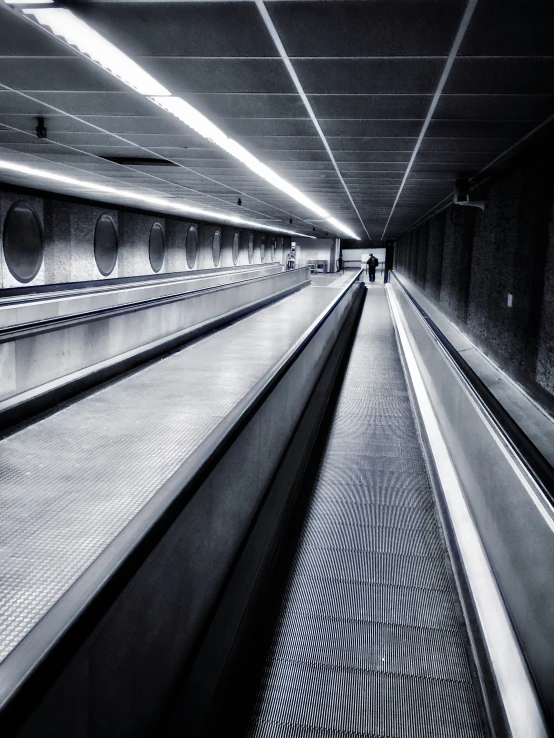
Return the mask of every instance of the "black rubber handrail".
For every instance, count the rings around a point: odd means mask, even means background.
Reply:
[[[214,462],[226,452],[335,309],[359,280],[363,270],[359,270],[341,291],[295,343],[231,411],[75,582],[0,664],[0,730],[8,733],[29,714],[29,707],[43,694],[157,545],[213,469]]]
[[[185,271],[156,273],[145,275],[136,275],[125,277],[100,278],[93,280],[87,280],[72,282],[64,282],[40,285],[13,287],[0,289],[0,299],[8,297],[14,297],[42,299],[49,299],[53,293],[57,293],[70,295],[76,291],[96,291],[100,292],[114,290],[118,288],[131,288],[135,285],[139,287],[149,282],[153,283],[177,281],[186,277],[206,276],[232,270],[237,271],[245,271],[252,269],[267,267],[278,264],[280,262],[267,262],[262,264],[231,265],[227,267],[215,267],[207,269],[194,269]]]
[[[543,455],[473,369],[469,365],[410,292],[395,273],[391,270],[397,282],[403,290],[414,307],[458,369],[493,419],[500,430],[525,467],[552,505],[554,505],[554,468]]]
[[[290,271],[283,271],[257,277],[230,282],[203,288],[136,300],[120,305],[115,305],[86,311],[65,316],[56,316],[39,320],[31,321],[15,326],[0,328],[0,344],[57,330],[124,314],[154,307],[161,305],[190,299],[199,295],[232,288],[247,283],[252,283],[291,273]],[[297,274],[301,269],[293,271]]]

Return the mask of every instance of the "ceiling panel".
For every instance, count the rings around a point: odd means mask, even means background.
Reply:
[[[518,139],[525,135],[537,121],[529,120],[490,120],[484,119],[478,120],[461,117],[457,120],[447,120],[435,119],[431,121],[424,141],[439,138],[452,138],[456,140],[470,139]]]
[[[55,92],[42,92],[33,95],[45,103],[66,113],[78,116],[152,116],[154,111],[159,117],[163,117],[178,123],[168,114],[162,116],[159,108],[149,100],[133,92],[101,92],[57,91]]]
[[[310,231],[317,221],[310,213],[173,117],[18,15],[0,5],[0,123],[14,128],[0,131],[2,155],[90,178],[108,174],[120,188],[139,187],[199,204],[287,224],[290,217]],[[466,4],[465,0],[278,0],[266,4],[350,192],[373,238],[380,238],[409,165]],[[361,225],[317,131],[253,2],[116,2],[69,2],[76,12],[159,79],[323,207],[361,234]],[[554,112],[554,56],[550,38],[554,4],[532,0],[480,0],[391,218],[386,236],[393,237],[451,192],[456,175],[477,172]],[[102,160],[101,156],[158,156],[171,159],[177,167],[127,167]],[[50,141],[34,138],[37,115],[45,115]],[[2,83],[24,94],[2,90]],[[235,205],[240,192],[243,208]]]
[[[275,48],[255,6],[252,2],[216,3],[210,2],[156,3],[121,3],[73,3],[79,15],[127,53],[135,56],[254,57],[277,56]]]
[[[444,93],[467,94],[554,94],[554,56],[534,58],[459,58],[455,60],[452,70],[444,89]],[[554,40],[553,38],[551,52],[554,53]]]
[[[511,138],[480,138],[469,136],[448,137],[442,136],[428,136],[423,139],[419,152],[442,152],[453,153],[461,150],[465,151],[486,152],[490,159],[494,157],[497,153],[506,149],[515,140]]]
[[[415,2],[400,2],[392,0],[359,0],[355,2],[343,0],[339,2],[268,2],[268,8],[289,56],[381,56],[434,55],[448,55],[465,3],[461,0],[419,0]]]
[[[0,26],[0,55],[7,57],[24,56],[28,57],[51,56],[73,56],[72,52],[60,42],[45,33],[35,26],[21,15],[11,11],[5,7],[2,11]],[[33,58],[32,64],[36,67],[38,60]]]
[[[479,0],[470,26],[460,49],[460,56],[472,55],[501,56],[546,55],[552,54],[552,30],[554,26],[554,4],[549,0]]]
[[[404,120],[388,119],[320,119],[322,129],[327,138],[338,137],[344,138],[353,137],[370,139],[377,137],[410,137],[417,138],[423,123],[423,119]]]
[[[90,91],[115,92],[124,91],[126,87],[112,76],[91,62],[81,57],[73,58],[43,58],[33,63],[26,58],[13,58],[0,57],[0,79],[4,85],[24,91],[29,90],[78,91],[82,93]]]
[[[405,95],[347,95],[332,94],[328,95],[312,95],[308,98],[317,118],[344,118],[409,119],[424,119],[431,103],[432,95],[423,95],[419,96]]]
[[[273,117],[282,118],[305,118],[306,112],[304,105],[297,94],[242,94],[216,93],[212,94],[189,94],[186,100],[210,117],[269,118]]]
[[[488,121],[493,120],[519,120],[542,121],[554,112],[554,94],[546,95],[498,95],[489,93],[481,95],[442,95],[436,108],[435,117],[464,120],[469,119]]]
[[[179,95],[193,92],[206,93],[242,93],[294,93],[295,89],[291,79],[281,59],[193,59],[165,57],[161,58],[150,58],[142,62],[148,71],[174,94]]]
[[[286,119],[288,118],[225,118],[218,121],[223,129],[230,134],[237,136],[314,136],[314,127],[312,121],[308,118]]]
[[[306,94],[324,93],[353,94],[433,94],[440,77],[445,59],[410,59],[396,58],[390,59],[375,58],[371,59],[298,59],[293,63]]]

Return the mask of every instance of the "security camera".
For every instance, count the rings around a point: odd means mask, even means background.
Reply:
[[[477,200],[470,200],[469,181],[467,178],[458,178],[455,182],[455,186],[453,202],[456,205],[472,207],[476,207],[484,211],[485,207],[485,201]]]
[[[36,132],[37,137],[41,139],[47,139],[47,130],[44,117],[37,117],[37,121]]]

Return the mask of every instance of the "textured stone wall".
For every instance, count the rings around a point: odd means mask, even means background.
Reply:
[[[523,155],[480,187],[473,196],[486,202],[485,210],[451,206],[400,238],[395,245],[395,270],[417,284],[475,343],[529,390],[544,405],[554,409],[554,238],[552,221],[554,217],[554,148],[549,146]]]
[[[551,209],[548,237],[547,259],[546,263],[539,337],[539,346],[537,358],[536,377],[539,384],[554,394],[554,199]]]
[[[426,283],[428,252],[429,230],[428,223],[424,223],[418,232],[419,236],[418,243],[416,276],[416,283],[423,289],[425,289]]]
[[[476,210],[472,208],[457,208],[452,206],[447,212],[443,242],[443,250],[441,280],[440,303],[446,312],[461,322],[465,322],[467,316],[471,271],[473,236]]]
[[[252,231],[214,224],[202,224],[175,217],[131,211],[84,201],[72,201],[47,194],[20,192],[5,189],[0,191],[0,238],[3,234],[6,215],[13,204],[19,201],[27,202],[35,213],[42,229],[44,252],[42,264],[37,274],[27,286],[41,285],[105,279],[97,267],[94,255],[94,236],[96,224],[101,215],[106,214],[112,219],[117,233],[118,249],[117,261],[108,278],[119,278],[154,274],[149,257],[149,241],[152,225],[159,222],[164,233],[165,245],[164,262],[158,274],[188,271],[185,246],[188,229],[193,226],[197,233],[197,254],[193,269],[214,269],[212,250],[213,233],[219,229],[222,235],[221,259],[218,266],[233,266],[232,247],[234,234],[239,233],[240,245],[238,265],[248,264],[248,241]],[[23,286],[8,269],[0,239],[0,289]],[[261,263],[259,246],[254,252],[253,263]],[[258,233],[256,237],[259,245],[262,236]],[[266,262],[270,261],[269,253],[266,253]],[[277,236],[278,244],[283,238]]]
[[[445,213],[440,214],[428,222],[428,245],[427,266],[426,281],[425,288],[432,299],[439,301],[440,297],[443,253],[443,243],[445,227]]]

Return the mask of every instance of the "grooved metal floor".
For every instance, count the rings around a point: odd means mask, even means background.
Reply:
[[[414,421],[384,287],[370,287],[323,458],[302,527],[277,626],[254,707],[248,738],[327,738],[355,736],[378,738],[475,738],[484,736],[471,674],[460,607],[448,570],[447,556],[435,514],[434,503]]]
[[[340,291],[307,287],[141,370],[0,441],[0,662],[4,659],[34,625],[106,547],[223,418],[294,343]]]

